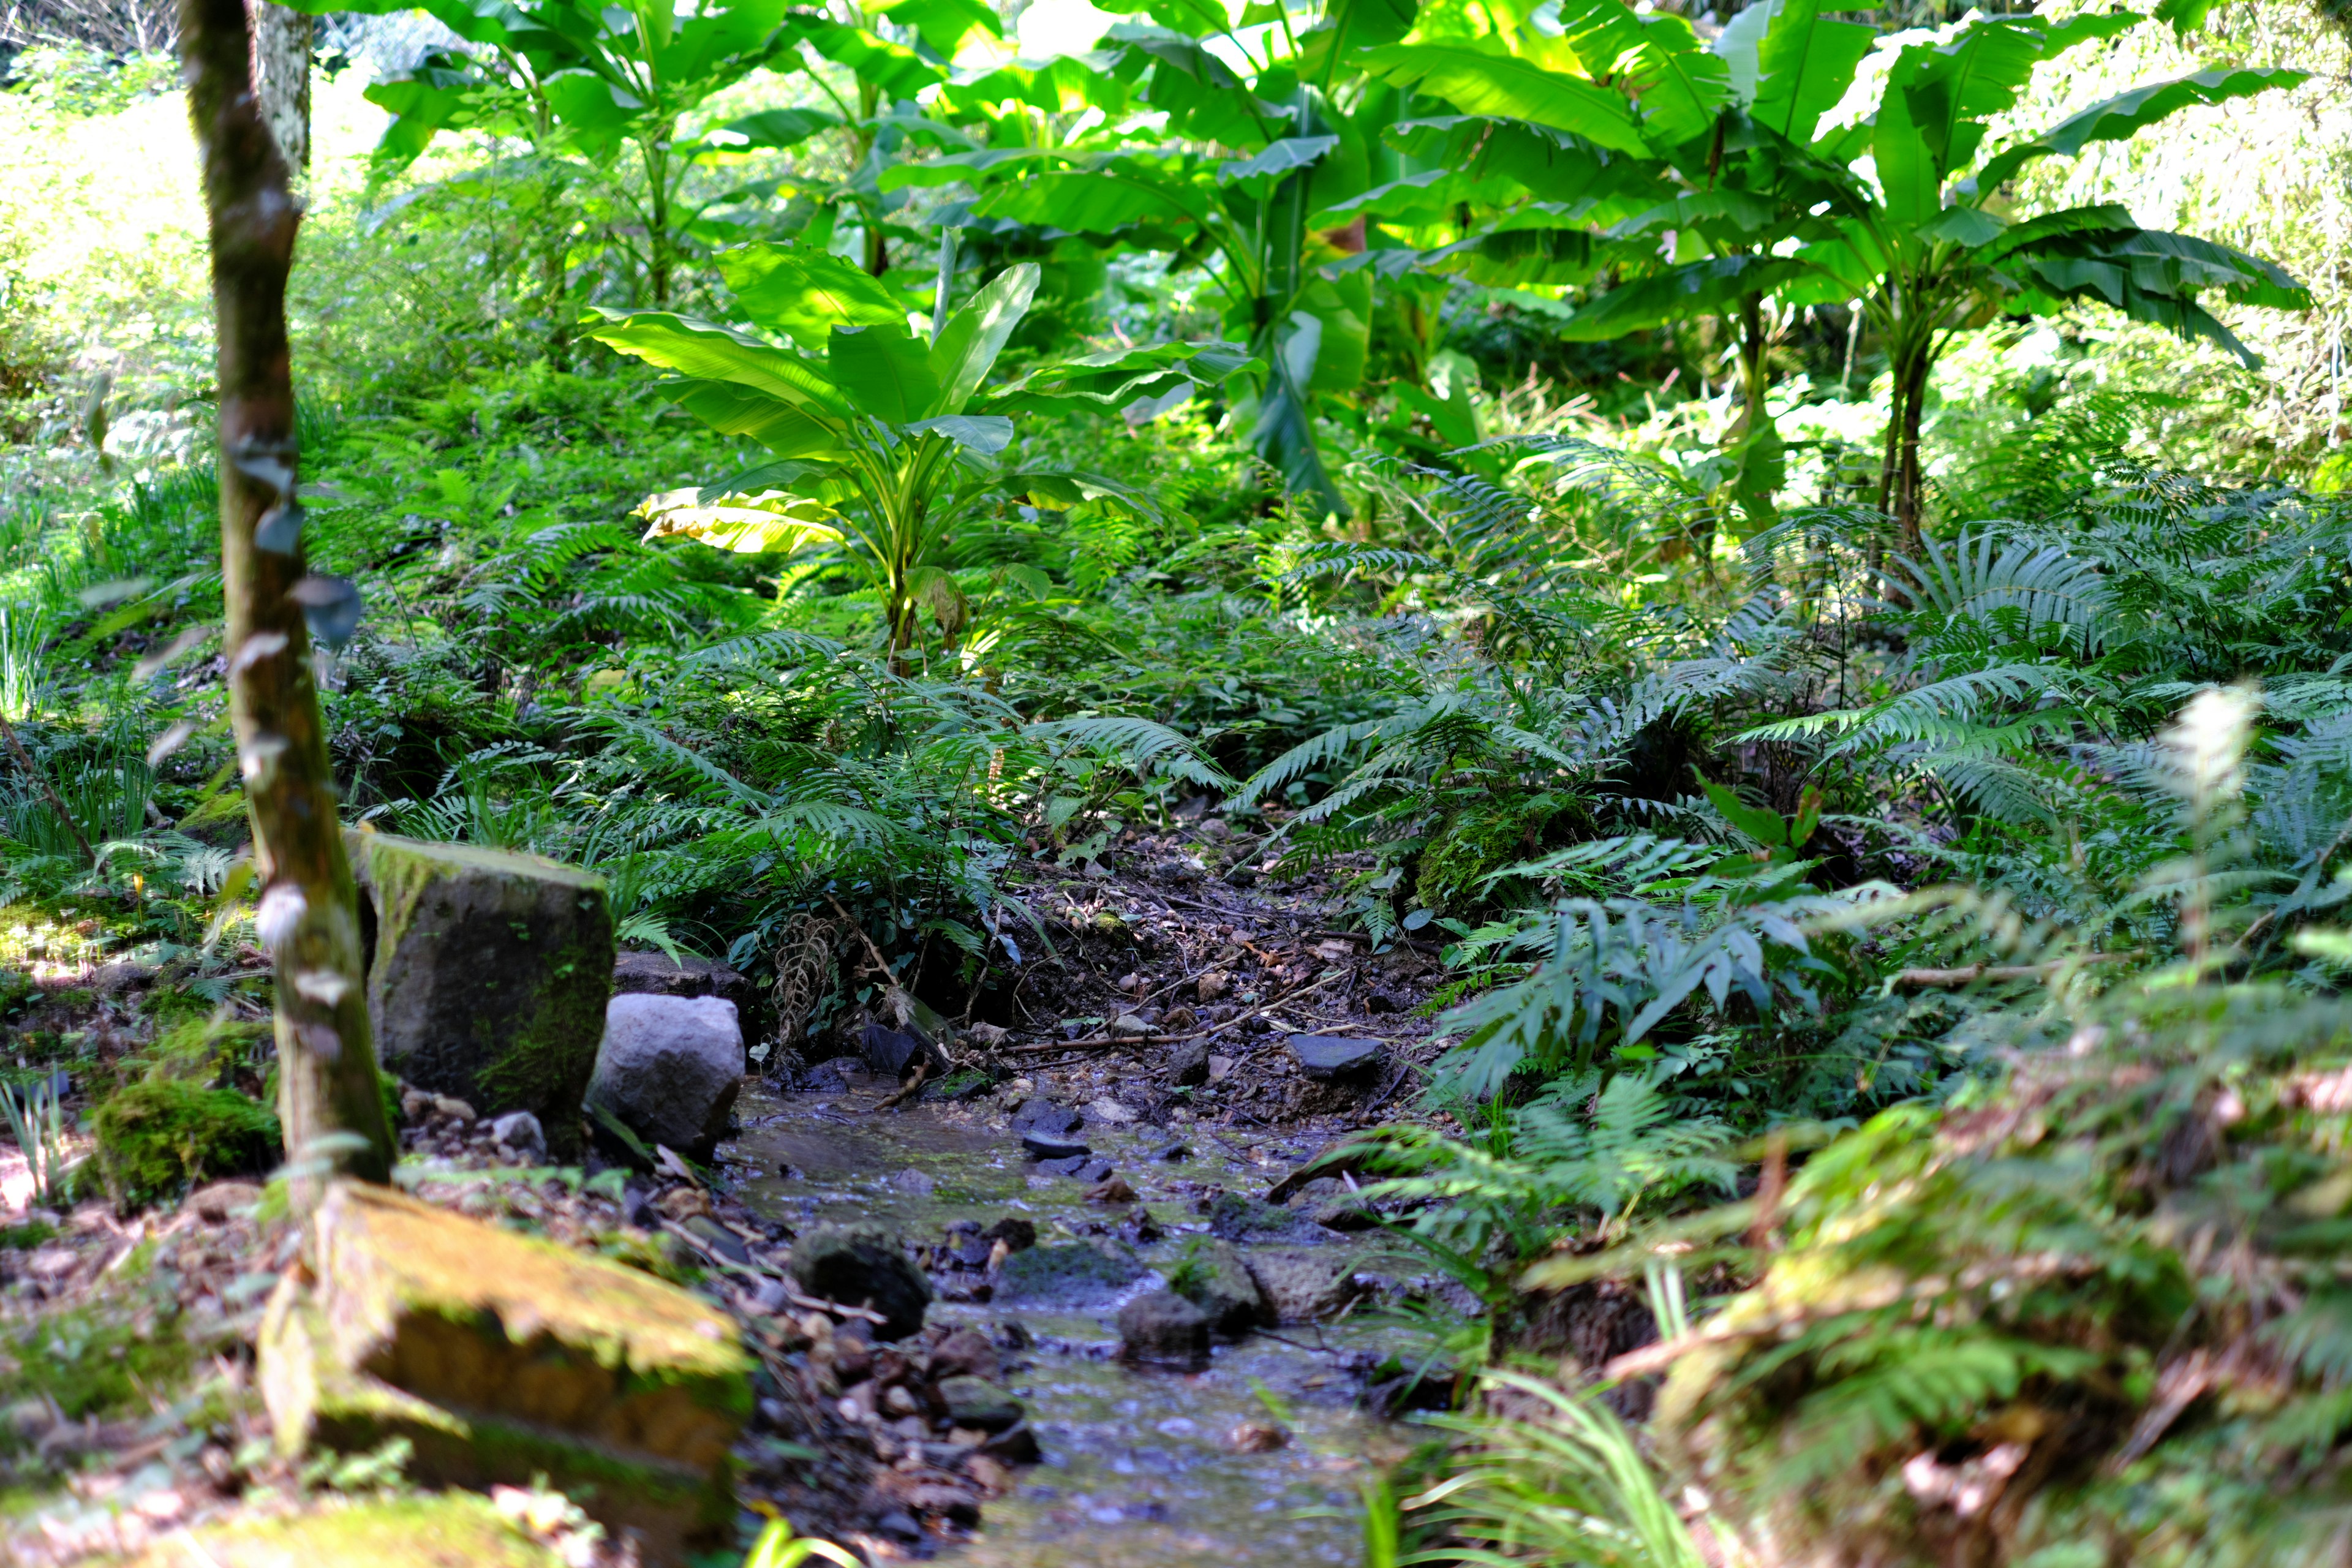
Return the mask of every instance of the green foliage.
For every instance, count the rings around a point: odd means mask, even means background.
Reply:
[[[236,1090],[204,1088],[180,1079],[158,1077],[126,1085],[98,1108],[92,1121],[99,1162],[110,1194],[120,1208],[128,1209],[171,1198],[191,1184],[222,1175],[264,1173],[277,1163],[281,1137],[276,1115]]]

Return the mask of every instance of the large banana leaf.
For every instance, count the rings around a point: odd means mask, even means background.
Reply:
[[[835,326],[831,332],[827,366],[831,379],[855,410],[892,426],[904,426],[931,414],[940,398],[940,385],[930,366],[928,348],[901,326],[895,329]]]
[[[2212,106],[2276,89],[2292,88],[2309,79],[2305,71],[2279,68],[2209,71],[2141,87],[2095,104],[2027,142],[2006,148],[1986,163],[1977,178],[1979,190],[1990,195],[2031,160],[2050,155],[2072,156],[2095,142],[2127,140],[2149,125],[2191,106]]]
[[[1811,143],[1822,116],[1836,106],[1851,86],[1859,65],[1870,50],[1874,31],[1864,24],[1822,19],[1818,0],[1769,0],[1778,5],[1758,47],[1758,88],[1750,113],[1756,121],[1800,147]]]
[[[1622,96],[1582,79],[1544,69],[1534,63],[1451,41],[1391,45],[1364,51],[1358,58],[1367,70],[1395,85],[1412,88],[1446,100],[1467,113],[1519,120],[1572,133],[1601,147],[1635,155],[1649,155],[1650,144]]]
[[[963,414],[994,364],[1007,341],[1028,311],[1042,278],[1038,266],[1024,262],[998,275],[941,328],[928,355],[930,368],[940,390],[930,413],[951,416]]]
[[[719,268],[744,311],[757,326],[784,333],[806,349],[824,349],[834,326],[905,326],[907,305],[870,275],[843,258],[824,252],[765,243],[726,252],[718,257]]]
[[[821,367],[793,353],[767,344],[742,332],[666,312],[628,312],[595,306],[593,313],[603,320],[588,334],[621,351],[689,377],[733,381],[799,407],[816,417],[846,422],[854,407]]]
[[[1698,261],[1625,282],[1576,310],[1558,330],[1561,339],[1575,342],[1608,341],[1633,331],[1655,329],[1668,321],[1736,311],[1746,296],[1771,293],[1807,271],[1808,264],[1794,258],[1738,255]]]

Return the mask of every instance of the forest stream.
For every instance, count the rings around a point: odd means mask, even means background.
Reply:
[[[1149,1126],[1087,1129],[1087,1140],[1137,1192],[1135,1204],[1087,1202],[1083,1181],[1035,1173],[1015,1134],[950,1106],[876,1110],[894,1084],[853,1075],[843,1090],[747,1095],[730,1156],[762,1172],[738,1194],[761,1216],[788,1223],[878,1221],[919,1244],[952,1238],[950,1226],[1019,1216],[1035,1224],[1041,1242],[1099,1239],[1146,1266],[1132,1280],[1038,1296],[975,1300],[972,1288],[946,1287],[930,1321],[975,1327],[1005,1350],[1007,1382],[1037,1435],[1043,1460],[1020,1470],[1012,1494],[988,1502],[980,1530],[939,1560],[982,1568],[1141,1568],[1205,1562],[1236,1564],[1353,1563],[1360,1557],[1360,1486],[1409,1447],[1409,1430],[1360,1409],[1367,1372],[1388,1355],[1412,1348],[1403,1333],[1360,1309],[1332,1323],[1266,1331],[1216,1347],[1205,1369],[1188,1371],[1123,1363],[1112,1319],[1123,1301],[1160,1287],[1191,1237],[1209,1233],[1195,1206],[1217,1190],[1261,1190],[1307,1152],[1272,1134]],[[1353,1240],[1301,1225],[1293,1244],[1348,1247]]]

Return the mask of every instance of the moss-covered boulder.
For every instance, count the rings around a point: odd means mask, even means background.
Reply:
[[[268,1109],[235,1090],[211,1089],[166,1076],[126,1085],[107,1100],[93,1116],[99,1167],[110,1194],[119,1208],[129,1209],[171,1197],[195,1183],[218,1176],[267,1171],[278,1162],[281,1139],[278,1118]]]
[[[135,1561],[137,1568],[561,1568],[562,1560],[556,1552],[530,1541],[501,1519],[486,1499],[461,1493],[329,1506],[299,1515],[247,1516],[200,1530],[169,1535]]]
[[[615,950],[604,882],[590,872],[530,855],[357,832],[349,835],[352,863],[364,898],[363,922],[373,932],[367,993],[379,1056],[386,1067],[417,1086],[462,1100],[486,1116],[525,1109],[539,1117],[552,1155],[568,1158],[579,1150],[580,1105],[602,1038]]]
[[[315,1285],[283,1285],[264,1322],[261,1382],[281,1447],[291,1453],[314,1444],[356,1452],[401,1436],[413,1445],[415,1475],[450,1484],[523,1483],[545,1474],[601,1521],[639,1532],[648,1559],[673,1562],[688,1546],[719,1539],[733,1514],[728,1490],[729,1452],[751,1412],[750,1364],[730,1321],[692,1295],[620,1265],[498,1228],[383,1189],[336,1182],[317,1214]]]
[[[1183,1257],[1167,1271],[1169,1288],[1199,1307],[1209,1318],[1213,1333],[1238,1340],[1258,1326],[1274,1321],[1274,1312],[1241,1250],[1227,1241],[1198,1237],[1188,1244]]]

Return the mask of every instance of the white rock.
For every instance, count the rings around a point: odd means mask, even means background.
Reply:
[[[612,997],[587,1102],[610,1112],[649,1145],[664,1145],[707,1159],[726,1129],[748,1063],[735,1005],[725,998],[624,994]]]

